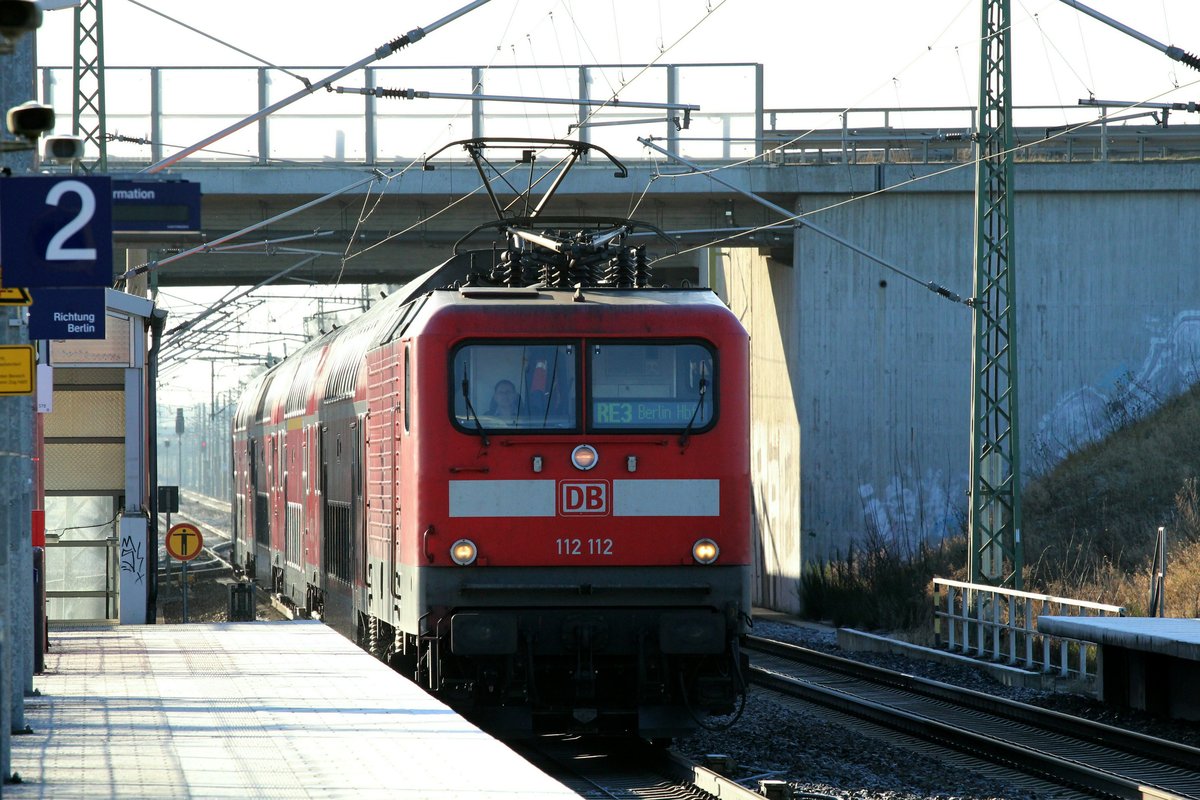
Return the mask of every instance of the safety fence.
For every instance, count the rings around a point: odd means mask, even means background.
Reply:
[[[1059,676],[1086,679],[1095,677],[1097,644],[1088,641],[1047,635],[1036,630],[1039,616],[1121,617],[1126,615],[1125,607],[939,578],[934,581],[935,625],[935,646],[974,657]]]
[[[265,117],[239,127],[241,122],[339,71],[339,67],[107,66],[105,127],[107,158],[122,169],[146,166],[219,131],[231,129],[226,137],[190,157],[189,164],[322,168],[408,164],[454,140],[492,136],[578,138],[602,146],[624,161],[647,160],[653,156],[637,139],[650,135],[684,158],[719,161],[763,158],[769,164],[970,163],[974,157],[977,109],[973,106],[774,108],[764,106],[764,73],[762,64],[735,62],[643,65],[371,66],[347,75],[336,87],[311,93]],[[1127,103],[1082,99],[1077,106],[1015,105],[1012,112],[1017,160],[1036,162],[1123,161],[1200,158],[1200,125],[1191,123],[1200,108],[1196,103]],[[73,69],[65,66],[39,67],[40,99],[56,108],[57,134],[73,134]],[[94,110],[80,109],[80,129],[97,130]],[[465,158],[460,150],[441,156]]]
[[[114,534],[95,538],[64,538],[61,534],[46,532],[46,593],[48,618],[52,621],[68,620],[73,623],[113,623],[119,618],[119,583],[120,575],[118,541]]]

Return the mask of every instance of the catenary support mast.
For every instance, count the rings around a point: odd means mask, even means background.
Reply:
[[[1015,247],[1013,221],[1010,19],[1008,0],[983,0],[976,178],[974,304],[969,531],[969,580],[1020,589],[1023,560],[1020,532],[1020,481],[1016,333]]]
[[[74,11],[76,37],[74,55],[74,65],[72,120],[74,133],[83,139],[86,156],[79,164],[86,173],[107,173],[107,139],[104,83],[103,0],[84,0]]]

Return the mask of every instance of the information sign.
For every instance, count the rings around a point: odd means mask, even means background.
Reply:
[[[112,237],[112,180],[106,176],[19,176],[0,180],[0,278],[8,288],[107,286],[113,282]]]
[[[200,184],[186,181],[139,181],[115,179],[112,186],[113,206],[113,230],[119,232],[149,233],[158,232],[200,232],[201,195]]]
[[[34,392],[35,351],[32,345],[0,345],[0,395],[30,395]]]
[[[185,562],[193,559],[200,553],[203,543],[203,538],[199,529],[194,525],[187,523],[179,523],[171,527],[166,536],[166,550],[171,557]]]
[[[29,339],[34,340],[95,339],[105,339],[106,304],[105,289],[98,287],[80,288],[40,288],[32,291],[34,301],[29,311]]]

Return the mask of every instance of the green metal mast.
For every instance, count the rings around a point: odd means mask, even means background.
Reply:
[[[107,172],[107,139],[104,84],[103,25],[102,0],[84,0],[74,11],[76,36],[74,55],[73,99],[72,118],[74,133],[84,139],[85,157],[79,164],[86,173]]]
[[[1010,18],[1008,0],[983,0],[976,180],[974,307],[971,440],[972,444],[969,526],[969,581],[1013,588],[1021,587],[1022,551],[1020,536],[1020,479],[1016,336],[1015,248],[1013,231]]]

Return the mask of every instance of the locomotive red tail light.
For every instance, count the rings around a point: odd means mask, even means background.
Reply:
[[[693,557],[698,563],[707,565],[715,562],[719,555],[719,547],[716,542],[711,539],[703,538],[696,541],[692,547],[692,553]]]
[[[476,560],[477,554],[477,549],[475,544],[471,541],[467,539],[459,539],[453,543],[450,550],[450,554],[453,561],[457,564],[465,566],[471,564]]]
[[[584,444],[578,446],[572,451],[571,458],[572,463],[577,469],[585,471],[593,468],[598,462],[598,453],[592,446]]]

